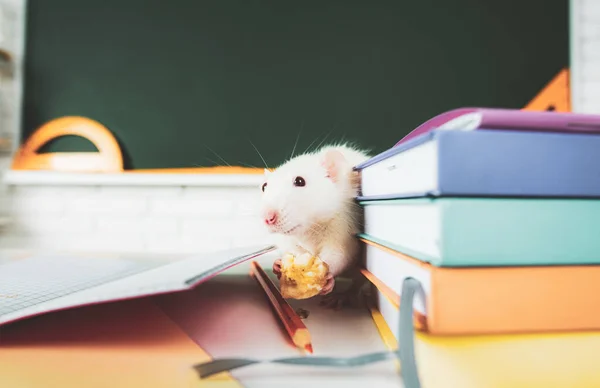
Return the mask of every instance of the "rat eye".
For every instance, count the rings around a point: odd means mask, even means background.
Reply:
[[[306,185],[305,179],[299,176],[295,178],[294,182],[294,186],[298,187],[302,187]]]
[[[262,188],[261,188],[264,193],[265,190],[267,185],[266,181],[264,184],[263,182]]]

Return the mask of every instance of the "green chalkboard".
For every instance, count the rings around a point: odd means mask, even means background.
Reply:
[[[210,0],[28,0],[28,6],[23,133],[24,138],[47,120],[66,115],[81,115],[100,121],[115,133],[126,152],[127,168],[175,168],[224,164],[215,153],[232,165],[264,165],[252,145],[257,147],[271,167],[286,160],[299,136],[296,152],[305,150],[314,140],[350,140],[377,152],[388,148],[416,126],[437,113],[463,106],[487,106],[521,108],[562,68],[568,66],[568,0],[495,0],[415,1],[318,0],[292,1]],[[86,142],[65,138],[46,148],[53,151],[77,151],[91,148]]]

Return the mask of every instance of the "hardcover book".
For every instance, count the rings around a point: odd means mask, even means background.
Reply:
[[[546,111],[540,112],[511,109],[474,107],[465,107],[444,112],[430,119],[419,126],[398,142],[397,146],[415,137],[435,129],[468,131],[485,128],[490,129],[507,129],[521,131],[600,133],[600,115],[573,113],[550,112]]]
[[[527,199],[505,198],[416,198],[381,201],[358,202],[364,209],[364,227],[361,236],[418,259],[440,267],[563,265],[581,265],[600,264],[600,239],[597,234],[600,229],[600,201],[589,199]]]
[[[474,268],[438,268],[364,239],[366,247],[365,275],[375,287],[380,311],[397,339],[402,326],[399,322],[399,312],[403,281],[408,278],[416,279],[421,285],[423,293],[414,300],[414,326],[418,331],[435,336],[546,333],[557,333],[587,331],[600,331],[600,312],[597,307],[600,303],[600,266],[561,266]]]
[[[464,132],[435,130],[422,135],[384,152],[355,167],[361,176],[361,200],[427,196],[466,196],[556,197],[577,198],[581,197],[600,198],[600,135],[527,132],[518,132],[505,130]]]

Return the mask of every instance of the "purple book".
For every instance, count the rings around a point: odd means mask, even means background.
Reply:
[[[478,107],[468,107],[448,111],[434,117],[419,126],[399,141],[396,146],[422,134],[429,132],[434,129],[449,130],[461,130],[465,131],[479,129],[519,130],[533,132],[595,133],[600,133],[600,115],[569,113],[562,113],[546,111],[527,111],[516,109],[482,108]]]

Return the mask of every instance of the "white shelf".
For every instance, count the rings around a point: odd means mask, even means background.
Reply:
[[[89,173],[67,173],[43,171],[14,171],[10,170],[4,173],[3,182],[9,185],[43,185],[110,186],[194,186],[217,187],[258,187],[263,179],[263,175],[229,174],[167,174],[133,173],[112,174],[102,173],[93,174]]]

